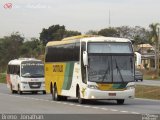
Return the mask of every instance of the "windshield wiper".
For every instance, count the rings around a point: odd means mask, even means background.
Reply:
[[[29,73],[26,73],[22,74],[22,77],[31,77],[31,74]]]
[[[122,76],[122,74],[120,70],[118,65],[117,64],[117,60],[115,58],[116,67],[120,75],[122,82],[124,82],[124,80]]]
[[[106,78],[107,80],[106,76],[110,69],[110,65],[108,61],[108,68],[106,70],[101,82],[103,82],[105,79]]]
[[[44,75],[40,73],[34,73],[36,74],[32,74],[31,76],[36,77],[44,77]]]

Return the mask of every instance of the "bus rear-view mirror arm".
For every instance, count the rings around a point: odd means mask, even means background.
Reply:
[[[88,55],[86,51],[83,51],[83,62],[84,66],[88,66]]]

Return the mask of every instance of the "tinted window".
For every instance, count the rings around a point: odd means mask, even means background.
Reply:
[[[107,42],[109,43],[89,43],[88,48],[88,52],[91,53],[132,53],[132,49],[130,43],[111,43]]]
[[[7,73],[10,74],[15,74],[19,75],[20,73],[20,66],[18,65],[8,65]]]
[[[45,61],[48,62],[56,62],[71,61],[79,61],[80,48],[80,44],[78,43],[71,43],[73,44],[68,44],[56,46],[50,46],[46,48],[46,54]]]

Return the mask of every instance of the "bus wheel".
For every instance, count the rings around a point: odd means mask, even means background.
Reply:
[[[46,94],[46,91],[44,89],[43,94]]]
[[[67,101],[67,96],[60,96],[60,100],[65,101]]]
[[[117,100],[117,104],[120,105],[124,104],[124,99],[119,99],[121,100]]]
[[[80,89],[78,92],[78,103],[80,104],[84,104],[84,99],[82,99],[80,93]]]
[[[37,94],[39,92],[36,91],[32,91],[32,94]]]
[[[60,100],[60,96],[58,94],[56,85],[55,84],[53,88],[52,86],[52,93],[51,91],[52,95],[52,99],[55,101],[59,101]]]
[[[18,84],[18,92],[17,90],[18,94],[20,94],[21,96],[22,92],[20,89],[20,86]]]
[[[12,87],[12,83],[10,86],[11,95],[12,94],[16,93],[15,92]]]

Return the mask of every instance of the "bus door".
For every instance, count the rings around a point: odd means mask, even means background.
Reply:
[[[11,80],[13,88],[14,89],[18,90],[16,89],[18,89],[18,84],[20,81],[20,66],[14,66],[13,70],[14,69],[13,75],[12,73],[11,77]]]

